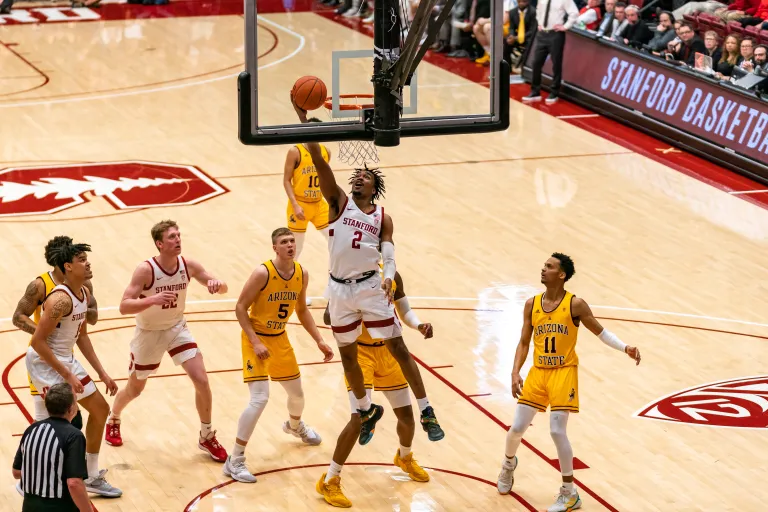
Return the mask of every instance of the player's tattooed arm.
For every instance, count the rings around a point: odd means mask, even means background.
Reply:
[[[34,312],[44,298],[45,292],[44,284],[41,279],[37,278],[29,283],[22,297],[19,301],[12,318],[13,324],[21,330],[30,334],[35,334],[36,325],[30,317]]]
[[[98,307],[97,302],[93,293],[93,286],[91,280],[87,280],[83,285],[88,289],[89,295],[88,304],[88,308],[86,314],[86,320],[88,324],[93,325],[97,324],[98,318]]]
[[[69,314],[72,309],[72,301],[70,297],[66,292],[60,291],[55,291],[48,296],[45,301],[41,318],[32,337],[31,346],[47,364],[68,381],[77,390],[75,384],[76,378],[71,382],[72,374],[56,357],[47,343],[48,336],[52,333],[63,317]]]
[[[225,294],[228,290],[228,285],[223,281],[217,279],[206,270],[201,263],[194,260],[185,260],[188,272],[190,277],[195,279],[201,284],[207,287],[210,294]]]

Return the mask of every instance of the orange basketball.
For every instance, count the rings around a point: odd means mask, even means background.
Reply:
[[[322,107],[327,97],[327,89],[322,80],[314,76],[304,76],[297,80],[294,85],[291,92],[291,96],[298,107],[304,110],[315,110]]]

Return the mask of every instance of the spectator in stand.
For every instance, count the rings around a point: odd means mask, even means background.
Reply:
[[[754,14],[745,16],[739,20],[743,27],[760,25],[763,30],[768,30],[768,0],[762,0],[757,7]]]
[[[739,21],[744,18],[749,17],[754,17],[760,4],[761,0],[736,0],[726,7],[716,10],[714,14],[719,17],[722,21],[726,23],[730,21]]]
[[[704,54],[712,58],[713,66],[717,64],[721,58],[722,52],[719,46],[719,37],[717,33],[713,31],[707,31],[704,36],[704,42],[707,52]]]
[[[649,42],[652,38],[653,34],[644,22],[640,21],[639,8],[635,5],[630,5],[625,8],[626,17],[628,24],[625,29],[621,32],[621,39],[625,44],[637,47],[641,47]]]
[[[610,37],[612,33],[613,25],[615,18],[615,12],[616,0],[605,0],[603,7],[604,15],[601,23],[598,28],[598,37],[604,37],[602,36]]]
[[[601,0],[588,0],[587,5],[580,10],[578,19],[577,20],[577,26],[585,28],[586,30],[597,31],[602,18],[602,12],[600,7],[601,3]]]
[[[611,30],[611,38],[617,41],[621,40],[620,39],[621,33],[625,30],[628,24],[626,21],[626,3],[620,1],[616,3],[614,10],[614,19]]]
[[[504,54],[505,58],[514,68],[519,57],[525,53],[525,49],[533,42],[537,28],[536,11],[535,7],[529,5],[529,0],[518,0],[518,6],[508,12],[509,26],[509,36],[505,39]],[[515,56],[514,60],[512,57],[513,53]]]
[[[740,46],[741,40],[739,36],[735,34],[729,34],[725,39],[725,40],[721,57],[714,68],[716,72],[715,77],[719,79],[724,79],[731,76],[733,68],[741,63],[743,59],[740,54]]]
[[[492,26],[490,15],[490,3],[488,11],[490,17],[485,17],[479,18],[473,27],[473,32],[478,43],[482,46],[484,53],[481,57],[475,60],[476,64],[489,65],[490,61],[491,32]],[[509,12],[514,6],[507,0],[505,0],[503,8],[503,37],[506,39],[509,34],[509,28],[510,24],[509,17]]]
[[[562,75],[562,69],[565,40],[565,32],[574,25],[578,17],[578,10],[573,0],[542,0],[542,7],[537,9],[538,31],[533,55],[531,92],[522,99],[527,103],[540,101],[541,76],[543,66],[549,55],[552,61],[553,76],[550,94],[546,100],[546,104],[553,104],[558,101]]]
[[[753,60],[754,64],[753,69],[753,73],[763,76],[768,76],[768,48],[765,44],[761,44],[756,46],[753,53]]]
[[[677,61],[683,62],[689,66],[693,67],[695,63],[695,53],[707,54],[707,50],[705,45],[701,38],[696,34],[692,26],[688,22],[683,22],[678,33],[681,40],[678,44],[670,43],[668,56]]]
[[[754,63],[753,58],[755,43],[755,41],[750,38],[746,38],[741,41],[740,50],[742,60],[738,66],[747,71],[752,71]]]
[[[659,15],[659,24],[655,29],[653,38],[649,41],[647,45],[652,52],[660,52],[667,48],[668,44],[676,37],[675,25],[675,19],[673,14],[668,11],[662,11]]]
[[[714,0],[706,0],[708,1],[692,2],[688,2],[676,8],[673,12],[676,19],[683,19],[686,14],[705,13],[714,15],[716,11],[727,9],[727,4]]]

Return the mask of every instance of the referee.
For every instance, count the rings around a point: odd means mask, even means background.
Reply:
[[[45,405],[50,417],[34,423],[27,428],[23,435],[13,463],[13,474],[16,479],[20,479],[24,495],[22,512],[92,512],[93,508],[90,503],[84,482],[88,475],[85,458],[86,441],[82,432],[69,423],[78,411],[75,395],[69,383],[60,383],[51,387],[45,395]]]

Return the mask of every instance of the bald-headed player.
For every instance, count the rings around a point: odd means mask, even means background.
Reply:
[[[569,512],[581,507],[581,500],[573,482],[573,451],[566,432],[569,413],[579,413],[578,366],[579,361],[575,350],[579,326],[582,324],[608,346],[625,353],[639,365],[641,359],[639,349],[625,344],[596,320],[586,302],[565,290],[564,285],[576,273],[572,258],[562,253],[554,253],[545,263],[541,271],[541,281],[545,286],[545,292],[527,300],[524,309],[524,321],[520,341],[516,351],[512,375],[512,393],[518,400],[514,421],[507,434],[505,456],[497,483],[498,490],[502,495],[510,492],[514,482],[514,472],[517,466],[516,452],[524,434],[537,412],[545,412],[550,409],[550,433],[556,447],[562,475],[562,486],[554,504],[548,508],[548,512]],[[523,383],[520,371],[528,355],[531,337],[534,341],[533,366]]]
[[[64,276],[62,270],[55,265],[54,256],[59,247],[73,242],[72,238],[67,236],[57,236],[47,242],[44,251],[45,260],[52,269],[42,273],[29,283],[23,295],[18,302],[17,306],[12,318],[13,324],[21,330],[31,335],[34,333],[42,313],[42,305],[45,299],[53,290],[56,286],[64,283]],[[88,265],[85,284],[89,292],[89,299],[86,320],[89,325],[96,325],[98,318],[97,303],[93,293],[93,287],[91,282],[92,273]],[[44,401],[28,376],[30,392],[33,397],[35,412],[35,422],[48,418],[48,413],[45,407]],[[82,416],[79,410],[71,423],[81,430],[83,426]]]

